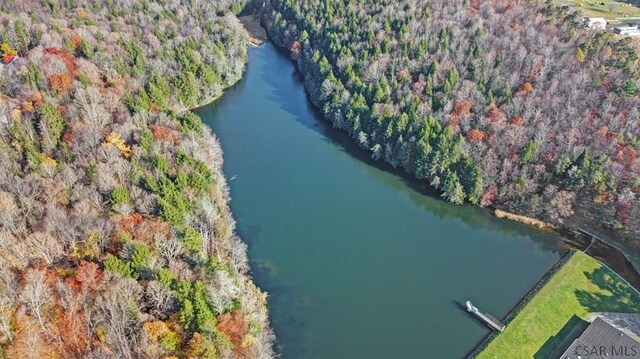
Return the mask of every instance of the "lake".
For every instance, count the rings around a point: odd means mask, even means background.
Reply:
[[[461,305],[469,299],[480,309],[501,319],[559,258],[564,251],[557,235],[494,217],[489,211],[469,205],[455,206],[440,199],[425,184],[384,163],[373,161],[369,152],[359,148],[352,139],[322,118],[307,99],[301,79],[292,62],[269,43],[249,50],[249,65],[244,78],[218,101],[197,111],[220,139],[225,157],[224,171],[230,185],[232,210],[237,221],[237,233],[248,243],[253,275],[258,286],[269,293],[270,317],[284,358],[461,358],[489,332],[488,328],[464,311]]]

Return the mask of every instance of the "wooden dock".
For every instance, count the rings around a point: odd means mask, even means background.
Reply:
[[[467,311],[474,314],[479,318],[485,322],[489,327],[493,329],[502,332],[506,326],[504,324],[494,317],[487,313],[483,313],[478,310],[470,301],[466,301]]]

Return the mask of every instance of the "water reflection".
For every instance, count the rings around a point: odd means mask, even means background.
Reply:
[[[426,357],[450,358],[464,356],[489,330],[469,317],[456,303],[468,299],[499,316],[505,314],[557,259],[560,248],[557,237],[519,224],[495,218],[487,211],[471,206],[455,206],[443,201],[422,182],[385,163],[374,161],[343,132],[335,129],[321,118],[306,98],[299,76],[288,59],[268,44],[249,51],[250,64],[245,78],[216,103],[198,111],[219,137],[225,152],[225,175],[237,178],[230,182],[233,212],[238,223],[238,233],[249,245],[249,255],[255,280],[260,287],[269,292],[270,315],[285,358],[353,358]]]
[[[283,51],[279,51],[271,46],[266,46],[264,52],[280,64],[275,65],[270,62],[263,62],[260,73],[263,81],[273,88],[268,97],[272,101],[279,104],[280,108],[288,112],[295,120],[323,136],[325,140],[339,151],[351,157],[353,165],[367,170],[373,178],[408,195],[415,204],[427,212],[442,220],[458,219],[475,230],[492,231],[516,237],[528,237],[535,241],[542,250],[560,252],[564,250],[557,242],[562,239],[556,233],[543,230],[533,230],[528,226],[504,219],[495,218],[488,210],[467,204],[460,206],[453,205],[441,199],[438,191],[404,171],[401,167],[395,167],[383,161],[373,159],[370,152],[358,146],[355,141],[345,131],[334,128],[330,122],[324,119],[316,107],[308,100],[303,90],[291,95],[289,84],[293,81],[304,89],[302,76],[290,65],[291,61]],[[290,67],[290,71],[281,72],[271,71],[275,67]]]

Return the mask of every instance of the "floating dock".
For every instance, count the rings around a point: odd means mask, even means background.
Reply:
[[[474,314],[479,318],[485,322],[488,326],[495,330],[502,332],[506,326],[495,318],[489,314],[480,312],[470,301],[466,301],[467,311]]]

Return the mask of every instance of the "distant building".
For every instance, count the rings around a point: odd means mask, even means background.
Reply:
[[[640,30],[639,30],[637,25],[631,25],[629,26],[623,26],[615,27],[614,30],[615,33],[626,36],[635,36],[640,35]]]
[[[591,324],[586,329],[569,347],[558,359],[587,359],[591,358],[604,359],[640,358],[640,314],[612,313],[598,313],[593,316]]]
[[[628,31],[636,30],[638,26],[634,25],[630,25],[630,24],[626,26],[620,26],[614,27],[614,32],[619,33],[619,34],[623,32]]]
[[[588,27],[587,28],[603,30],[606,28],[607,22],[604,18],[586,18],[584,19],[585,27]]]

